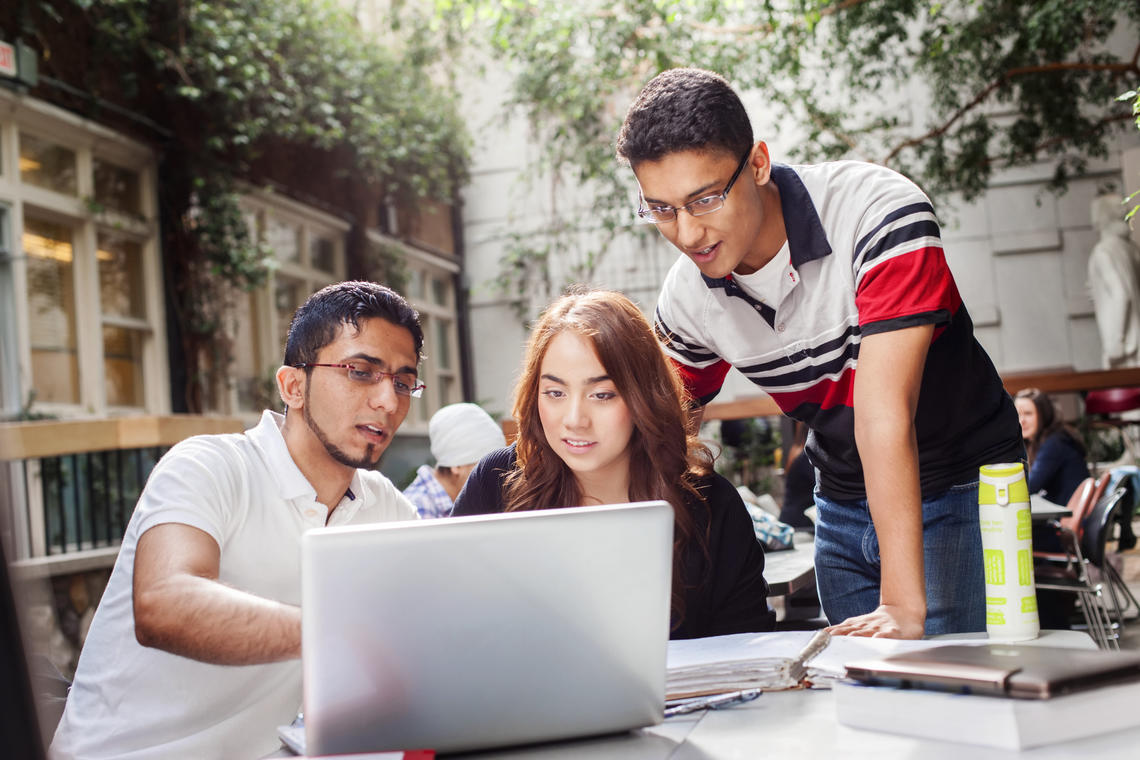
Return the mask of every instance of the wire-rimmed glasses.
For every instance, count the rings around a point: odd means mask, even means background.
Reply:
[[[337,368],[344,369],[347,377],[352,383],[362,385],[373,385],[378,384],[386,378],[391,380],[394,390],[397,394],[414,398],[420,398],[426,385],[418,380],[417,376],[413,373],[405,372],[388,372],[374,368],[366,364],[344,363],[299,363],[290,366],[301,369],[316,367]]]
[[[659,224],[675,220],[679,211],[683,209],[695,217],[705,215],[720,210],[724,205],[726,197],[745,167],[751,154],[750,149],[742,158],[738,166],[722,192],[702,197],[688,203],[680,207],[675,207],[664,204],[655,204],[651,206],[641,206],[636,212],[638,219],[646,223]]]

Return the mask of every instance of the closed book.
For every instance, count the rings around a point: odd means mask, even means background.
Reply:
[[[847,726],[896,734],[1015,750],[1067,741],[1140,726],[1140,681],[1108,686],[1047,699],[1022,699],[859,684],[841,681],[833,685],[838,721]]]

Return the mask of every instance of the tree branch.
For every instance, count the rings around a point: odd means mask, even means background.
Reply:
[[[1101,119],[1079,135],[1083,137],[1091,134],[1101,127],[1112,123],[1131,119],[1131,114],[1125,113],[1105,117]],[[1033,147],[1031,154],[1035,154],[1041,151],[1065,142],[1068,138],[1057,136],[1041,142]],[[992,163],[994,159],[987,158],[986,163]]]
[[[884,159],[881,163],[887,165],[902,151],[944,134],[962,117],[985,101],[988,96],[1014,78],[1023,75],[1077,70],[1090,71],[1109,71],[1121,73],[1134,72],[1139,73],[1135,55],[1133,61],[1129,63],[1096,64],[1090,63],[1055,63],[1010,69],[984,88],[972,99],[960,108],[943,124],[918,137],[908,139],[897,145]],[[1136,52],[1140,56],[1140,47]]]
[[[769,34],[777,30],[772,24],[758,24],[731,26],[719,26],[691,20],[687,25],[697,30],[711,33],[738,36],[746,36],[758,33]],[[828,17],[873,0],[843,0],[833,5],[829,6],[818,11],[820,17]],[[801,26],[805,23],[802,18],[798,18],[791,26]]]

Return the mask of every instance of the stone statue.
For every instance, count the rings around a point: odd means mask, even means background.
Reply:
[[[1140,249],[1131,241],[1127,224],[1124,220],[1125,210],[1119,197],[1111,194],[1095,198],[1091,205],[1091,216],[1094,229],[1099,232],[1099,238],[1091,251],[1088,263],[1088,280],[1102,346],[1103,366],[1108,369],[1140,365]]]

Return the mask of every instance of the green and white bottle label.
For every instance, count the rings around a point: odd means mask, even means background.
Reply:
[[[1036,638],[1040,628],[1037,611],[1032,556],[1030,501],[1023,466],[1019,463],[982,465],[979,476],[979,510],[986,589],[986,607],[987,633],[991,639],[1012,641]]]

